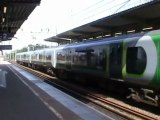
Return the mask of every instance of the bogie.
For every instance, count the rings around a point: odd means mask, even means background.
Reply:
[[[127,96],[128,99],[131,98],[137,101],[138,102],[142,102],[150,105],[157,106],[157,107],[160,106],[160,95],[159,97],[160,94],[155,92],[155,91],[149,89],[145,89],[141,88],[142,89],[137,89],[129,88],[129,89],[131,93],[129,96]]]

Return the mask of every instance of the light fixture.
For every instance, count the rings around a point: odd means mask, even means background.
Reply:
[[[2,22],[4,23],[5,22],[5,18],[2,18]]]
[[[102,36],[98,36],[95,38],[102,38]]]
[[[106,34],[105,37],[107,37],[111,36],[111,34]]]
[[[4,13],[6,13],[7,9],[6,5],[3,10]]]
[[[123,32],[119,32],[115,33],[115,35],[121,35],[122,33]]]
[[[127,31],[127,33],[134,33],[136,31],[134,30],[131,30]]]
[[[90,40],[94,38],[91,38],[93,37],[89,38]]]
[[[148,28],[143,28],[144,32],[146,30],[150,30],[154,28],[152,27],[146,27]]]

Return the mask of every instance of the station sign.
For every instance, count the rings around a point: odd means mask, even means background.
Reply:
[[[12,34],[10,33],[0,33],[0,39],[1,41],[12,40],[8,38],[12,37]]]
[[[12,45],[0,45],[0,50],[12,50]]]

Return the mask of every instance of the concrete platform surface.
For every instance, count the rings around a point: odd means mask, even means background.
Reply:
[[[114,120],[113,118],[102,113],[92,108],[72,97],[66,94],[50,85],[46,83],[41,79],[7,62],[3,62],[0,66],[0,116],[0,120]]]

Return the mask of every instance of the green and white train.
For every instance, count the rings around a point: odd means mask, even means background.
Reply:
[[[18,53],[16,56],[18,63],[25,64],[32,67],[41,67],[46,69],[49,71],[54,71],[57,77],[64,78],[73,78],[75,79],[82,78],[82,76],[91,82],[96,78],[96,82],[97,82],[113,89],[119,90],[124,87],[119,87],[119,85],[126,87],[131,94],[127,98],[132,98],[138,101],[147,103],[152,105],[159,106],[160,104],[160,30],[153,31],[131,35],[125,35],[118,37],[106,38],[102,38],[102,39],[76,43],[60,46],[53,48],[27,52],[23,53]]]

